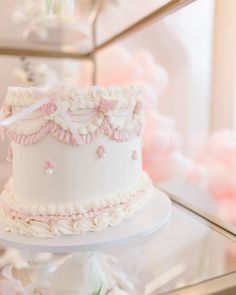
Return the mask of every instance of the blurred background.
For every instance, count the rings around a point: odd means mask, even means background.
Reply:
[[[198,208],[222,220],[224,225],[236,227],[236,68],[235,60],[236,54],[236,0],[187,0],[190,4],[153,23],[148,25],[118,42],[99,51],[96,56],[97,66],[96,84],[103,86],[116,85],[138,84],[143,86],[146,106],[146,130],[144,136],[143,161],[144,167],[157,185]],[[93,61],[83,59],[60,59],[51,54],[53,58],[29,57],[24,54],[13,54],[17,52],[40,50],[45,52],[86,53],[93,48],[91,24],[96,0],[0,0],[0,109],[10,85],[24,86],[51,87],[60,83],[73,86],[86,87],[92,84]],[[112,249],[105,254],[103,263],[107,264],[108,260],[122,265],[122,271],[113,264],[110,271],[117,274],[117,283],[134,284],[141,294],[155,294],[149,288],[162,292],[197,283],[236,270],[236,252],[234,240],[224,233],[173,202],[171,222],[166,228],[155,235],[136,244]],[[103,0],[97,23],[96,41],[98,45],[102,43],[144,17],[170,2],[182,2],[175,0]],[[26,279],[29,273],[33,282],[41,279],[40,272],[46,277],[47,263],[65,258],[51,253],[28,253],[0,246],[0,293],[11,284],[19,286],[18,277]],[[0,143],[0,192],[11,174],[11,156],[10,143],[6,137]],[[72,268],[66,263],[67,272],[55,272],[54,278],[56,287],[65,282],[64,275],[73,273],[77,285],[82,264]],[[81,285],[87,286],[91,277]],[[15,278],[9,275],[13,269]],[[16,294],[9,291],[4,294]],[[128,293],[113,293],[123,295]],[[0,128],[0,135],[4,133]]]

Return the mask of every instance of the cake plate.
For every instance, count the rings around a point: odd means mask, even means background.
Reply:
[[[17,260],[22,259],[24,267],[32,272],[31,280],[33,282],[31,287],[35,290],[41,290],[39,294],[55,294],[49,292],[50,286],[48,277],[53,274],[57,275],[59,267],[59,273],[64,272],[63,267],[70,270],[70,267],[80,270],[90,265],[94,265],[93,273],[100,273],[103,268],[105,254],[100,253],[98,255],[97,251],[103,251],[115,246],[124,245],[133,241],[139,241],[160,230],[169,222],[171,215],[171,202],[169,198],[166,194],[155,188],[151,195],[150,203],[143,209],[133,217],[123,221],[118,225],[111,227],[99,232],[91,232],[83,235],[71,236],[64,236],[49,238],[38,238],[23,236],[16,234],[5,232],[3,224],[0,224],[0,244],[7,247],[15,248],[19,250]],[[36,259],[36,253],[43,253],[48,252],[52,253],[50,257],[46,259]],[[7,270],[7,279],[14,282],[13,276],[9,275],[9,270]],[[69,284],[68,288],[76,284],[77,279],[75,275],[74,281]],[[68,290],[59,294],[68,294],[69,290]],[[120,277],[124,277],[123,273]]]
[[[124,244],[128,242],[141,239],[161,229],[169,221],[171,214],[171,202],[169,198],[166,194],[155,188],[152,193],[150,202],[146,207],[129,219],[123,221],[117,225],[98,232],[90,232],[83,235],[68,236],[64,236],[48,238],[39,238],[24,236],[7,232],[4,231],[4,225],[0,223],[0,244],[4,246],[20,249],[39,252],[46,252],[57,253],[89,251],[103,250],[112,247]]]

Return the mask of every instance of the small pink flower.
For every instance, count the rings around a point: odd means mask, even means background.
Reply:
[[[135,162],[137,160],[138,156],[138,154],[136,150],[134,150],[132,154],[132,158]]]
[[[112,109],[112,105],[111,101],[106,99],[102,99],[100,104],[97,109],[99,112],[107,113]]]
[[[7,162],[12,162],[13,154],[12,149],[13,148],[9,147],[6,159]]]
[[[102,145],[98,147],[97,150],[97,154],[99,158],[103,158],[106,154],[106,149],[105,151],[104,145],[103,147]]]
[[[44,167],[45,171],[48,175],[52,175],[56,166],[56,164],[51,160],[47,160],[45,163]]]
[[[134,113],[140,113],[143,107],[143,103],[140,101],[136,101],[136,103],[134,109]]]
[[[47,115],[51,115],[53,113],[57,110],[57,107],[54,101],[52,100],[49,101],[49,102],[45,104],[41,107],[41,111]]]

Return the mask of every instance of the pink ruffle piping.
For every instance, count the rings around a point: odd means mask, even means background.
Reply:
[[[121,200],[119,204],[111,205],[107,205],[101,208],[94,209],[90,209],[85,212],[79,212],[79,211],[75,213],[66,215],[64,214],[55,214],[37,215],[25,214],[12,209],[5,205],[4,210],[7,214],[9,216],[13,219],[21,219],[26,221],[27,222],[31,220],[46,222],[50,221],[51,220],[60,220],[65,219],[80,220],[84,218],[94,218],[104,214],[105,213],[115,213],[116,210],[122,208],[128,208],[134,204],[138,201],[142,199],[147,192],[149,188],[145,188],[147,189],[140,189],[139,191],[132,194],[129,197],[126,201],[122,201]]]
[[[40,128],[37,132],[27,135],[18,134],[14,132],[9,129],[7,129],[6,133],[10,139],[12,141],[18,144],[24,145],[28,145],[33,144],[39,142],[44,138],[45,138],[47,134],[50,134],[63,142],[68,144],[77,145],[77,144],[71,132],[62,129],[59,125],[52,121],[48,121],[45,125]],[[99,135],[104,134],[110,138],[119,142],[122,142],[130,140],[142,134],[142,130],[141,123],[136,125],[134,129],[130,131],[122,130],[118,130],[112,127],[106,119],[105,119],[101,127],[94,132],[89,134],[80,134],[84,144],[88,144],[95,140]]]

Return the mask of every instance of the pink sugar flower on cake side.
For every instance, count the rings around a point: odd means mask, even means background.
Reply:
[[[10,146],[7,153],[6,161],[8,162],[12,162],[13,156],[13,154],[11,146]]]
[[[103,147],[102,145],[98,147],[97,150],[97,154],[99,158],[101,158],[105,157],[106,153],[106,151],[104,147],[104,145]]]
[[[54,172],[55,167],[56,169],[56,164],[51,160],[47,160],[44,165],[44,169],[47,175],[52,175]]]

